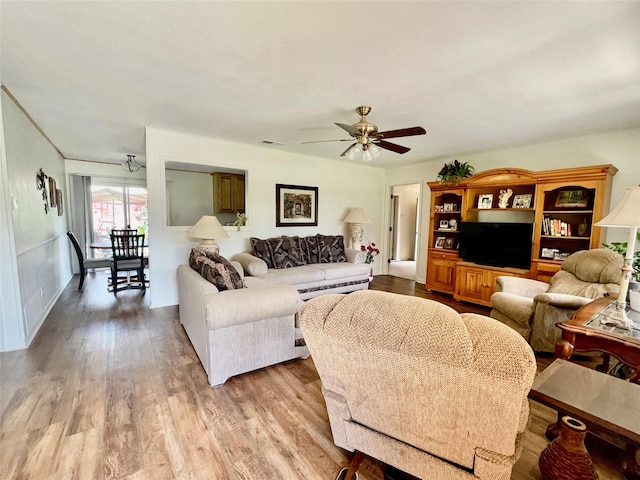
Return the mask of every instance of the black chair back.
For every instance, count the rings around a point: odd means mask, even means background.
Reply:
[[[145,234],[118,234],[112,233],[111,235],[112,251],[114,260],[130,260],[139,258],[143,258]]]
[[[110,287],[116,296],[119,290],[132,288],[141,289],[146,292],[146,280],[144,272],[145,265],[144,250],[145,235],[136,233],[132,234],[128,233],[122,234],[112,232],[110,236],[112,248],[113,260],[111,271]],[[118,272],[127,272],[125,277],[118,276]],[[134,277],[129,274],[133,271],[137,272]]]

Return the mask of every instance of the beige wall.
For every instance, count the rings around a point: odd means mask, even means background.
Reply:
[[[613,180],[613,191],[611,197],[612,208],[620,201],[626,188],[640,184],[640,129],[631,129],[621,131],[611,132],[525,146],[464,155],[458,155],[413,165],[389,169],[385,172],[388,187],[420,181],[422,188],[422,212],[419,244],[418,271],[417,282],[426,283],[426,254],[428,242],[427,231],[429,216],[430,191],[426,185],[426,181],[435,181],[438,173],[444,163],[457,159],[462,162],[470,162],[478,172],[494,168],[513,167],[528,169],[534,171],[602,164],[612,164],[620,170]],[[606,241],[626,241],[626,232],[621,229],[615,230],[609,229]],[[390,208],[387,201],[386,209]]]
[[[3,271],[5,267],[4,259],[8,257],[9,263],[5,265],[14,275],[14,281],[4,278],[0,295],[1,305],[16,305],[16,280],[19,287],[19,308],[12,308],[13,314],[1,317],[2,331],[0,350],[10,350],[27,346],[71,277],[70,247],[66,234],[67,225],[66,182],[63,159],[32,123],[6,92],[2,91],[1,97],[4,141],[3,150],[3,177],[4,211],[3,227],[10,220],[12,239],[7,239],[9,246],[3,245]],[[42,192],[36,189],[36,175],[40,167],[48,175],[54,178],[65,196],[64,215],[58,216],[56,209],[45,214]]]

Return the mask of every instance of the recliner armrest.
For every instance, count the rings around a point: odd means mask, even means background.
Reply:
[[[535,309],[534,299],[507,292],[495,292],[490,299],[490,303],[492,308],[501,312],[518,324],[527,327],[531,324]]]
[[[534,301],[540,303],[545,303],[558,308],[574,309],[576,310],[593,301],[594,299],[567,294],[555,293],[542,293],[534,296]]]
[[[537,294],[546,292],[549,288],[551,286],[547,283],[536,280],[526,278],[507,276],[499,276],[496,280],[496,292],[506,292],[526,297],[532,298]]]

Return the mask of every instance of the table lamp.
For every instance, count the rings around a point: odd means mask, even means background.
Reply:
[[[351,223],[351,248],[354,249],[360,250],[362,245],[364,229],[362,225],[370,223],[369,219],[366,215],[361,207],[354,207],[344,220],[345,223]]]
[[[624,264],[622,269],[623,275],[617,300],[615,301],[616,307],[615,311],[611,316],[621,328],[632,329],[633,323],[625,313],[626,299],[631,273],[633,270],[632,265],[635,248],[635,242],[640,221],[640,186],[627,189],[620,203],[607,215],[601,220],[593,224],[600,227],[624,227],[629,228],[629,234],[628,238]]]
[[[219,253],[219,245],[213,240],[218,239],[229,238],[229,236],[223,228],[215,216],[205,215],[191,228],[188,234],[189,237],[202,239],[203,241],[196,247],[203,252],[208,252]]]

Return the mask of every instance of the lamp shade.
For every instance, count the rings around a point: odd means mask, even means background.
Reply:
[[[344,220],[345,223],[366,224],[371,223],[369,219],[366,215],[364,211],[361,207],[354,207]]]
[[[609,214],[595,224],[596,226],[605,227],[640,227],[640,186],[627,189],[621,201]]]
[[[204,215],[191,229],[188,234],[189,237],[207,240],[229,238],[229,236],[223,228],[215,216]]]

